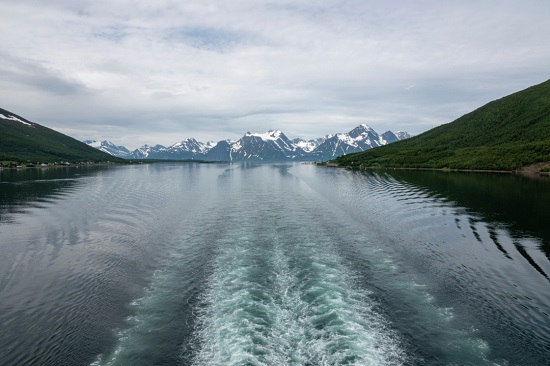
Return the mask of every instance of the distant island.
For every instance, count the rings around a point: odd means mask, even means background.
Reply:
[[[451,122],[432,129],[415,137],[363,152],[345,155],[328,162],[329,165],[359,168],[400,168],[466,170],[513,171],[550,172],[550,80],[489,103]]]

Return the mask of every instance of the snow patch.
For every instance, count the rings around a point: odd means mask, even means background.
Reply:
[[[314,150],[318,145],[311,141],[306,141],[302,140],[298,142],[297,141],[296,146],[307,152],[310,152]]]
[[[14,116],[6,116],[0,113],[0,118],[8,120],[17,121],[24,124],[28,126],[33,126],[32,123],[29,123],[22,120]]]
[[[342,142],[349,145],[353,146],[357,146],[356,141],[360,138],[356,139],[355,139],[348,135],[350,134],[345,133],[341,134],[336,134],[337,139]]]
[[[218,143],[213,141],[209,141],[205,144],[205,148],[206,152],[217,146]]]
[[[278,130],[269,130],[268,132],[264,133],[252,133],[248,132],[244,135],[247,136],[251,136],[260,137],[262,140],[267,141],[271,140],[274,141],[278,140],[281,136],[282,132]]]

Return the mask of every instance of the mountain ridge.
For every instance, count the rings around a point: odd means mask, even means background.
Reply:
[[[71,137],[26,119],[10,111],[0,108],[0,161],[15,161],[22,162],[26,161],[47,163],[52,162],[102,162],[110,161],[117,162],[124,160],[93,148]]]
[[[102,150],[127,159],[152,159],[226,161],[319,161],[331,159],[349,152],[355,152],[380,146],[410,137],[409,133],[388,131],[381,135],[365,124],[361,124],[348,132],[328,135],[307,141],[299,138],[291,140],[280,130],[270,130],[264,133],[246,132],[238,141],[222,140],[216,143],[211,141],[206,143],[199,142],[193,138],[186,139],[167,147],[160,145],[151,146],[145,145],[127,154],[127,149],[120,145],[120,152],[113,149],[114,144],[108,141],[98,142],[94,140],[85,140],[88,144]]]

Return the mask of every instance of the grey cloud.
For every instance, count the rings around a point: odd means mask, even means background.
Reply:
[[[203,27],[186,27],[184,28],[171,30],[166,38],[167,41],[178,40],[189,44],[194,47],[223,52],[233,47],[246,40],[252,37],[242,32],[236,32],[230,29],[217,28],[201,26]]]
[[[124,38],[129,35],[129,31],[124,26],[120,25],[109,25],[111,26],[97,28],[93,33],[93,36],[99,38],[114,42],[120,42]]]
[[[33,0],[0,3],[0,13],[9,14],[0,25],[0,38],[4,51],[0,56],[0,82],[13,88],[1,88],[0,97],[12,105],[26,107],[29,95],[48,95],[36,106],[37,122],[55,121],[55,125],[75,133],[99,135],[81,137],[100,139],[104,136],[131,136],[138,142],[170,144],[184,137],[215,139],[239,137],[243,132],[278,128],[288,134],[307,138],[348,130],[359,123],[367,123],[377,130],[398,129],[417,133],[458,117],[487,102],[548,79],[550,49],[546,35],[550,33],[550,23],[546,21],[550,3],[533,1],[478,2],[469,0],[451,3],[432,0],[381,2],[354,0],[313,2],[308,0],[254,1],[243,0],[198,2],[150,1],[117,2],[102,0],[77,2],[65,0],[47,3]]]
[[[6,53],[0,53],[0,78],[11,83],[19,85],[25,85],[49,93],[59,95],[70,95],[89,94],[90,90],[87,89],[85,85],[75,80],[70,79],[53,70],[47,68],[35,61],[24,59],[14,57]]]

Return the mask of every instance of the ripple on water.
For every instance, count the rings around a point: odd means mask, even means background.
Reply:
[[[344,265],[330,243],[321,236],[312,236],[311,232],[293,230],[291,235],[273,231],[266,234],[244,231],[232,234],[220,244],[220,252],[215,262],[215,269],[203,298],[205,306],[199,313],[199,326],[196,336],[200,347],[194,360],[194,365],[238,365],[243,364],[272,365],[401,364],[405,358],[398,337],[387,325],[387,320],[374,310],[374,303],[368,292],[358,291],[352,271]]]

